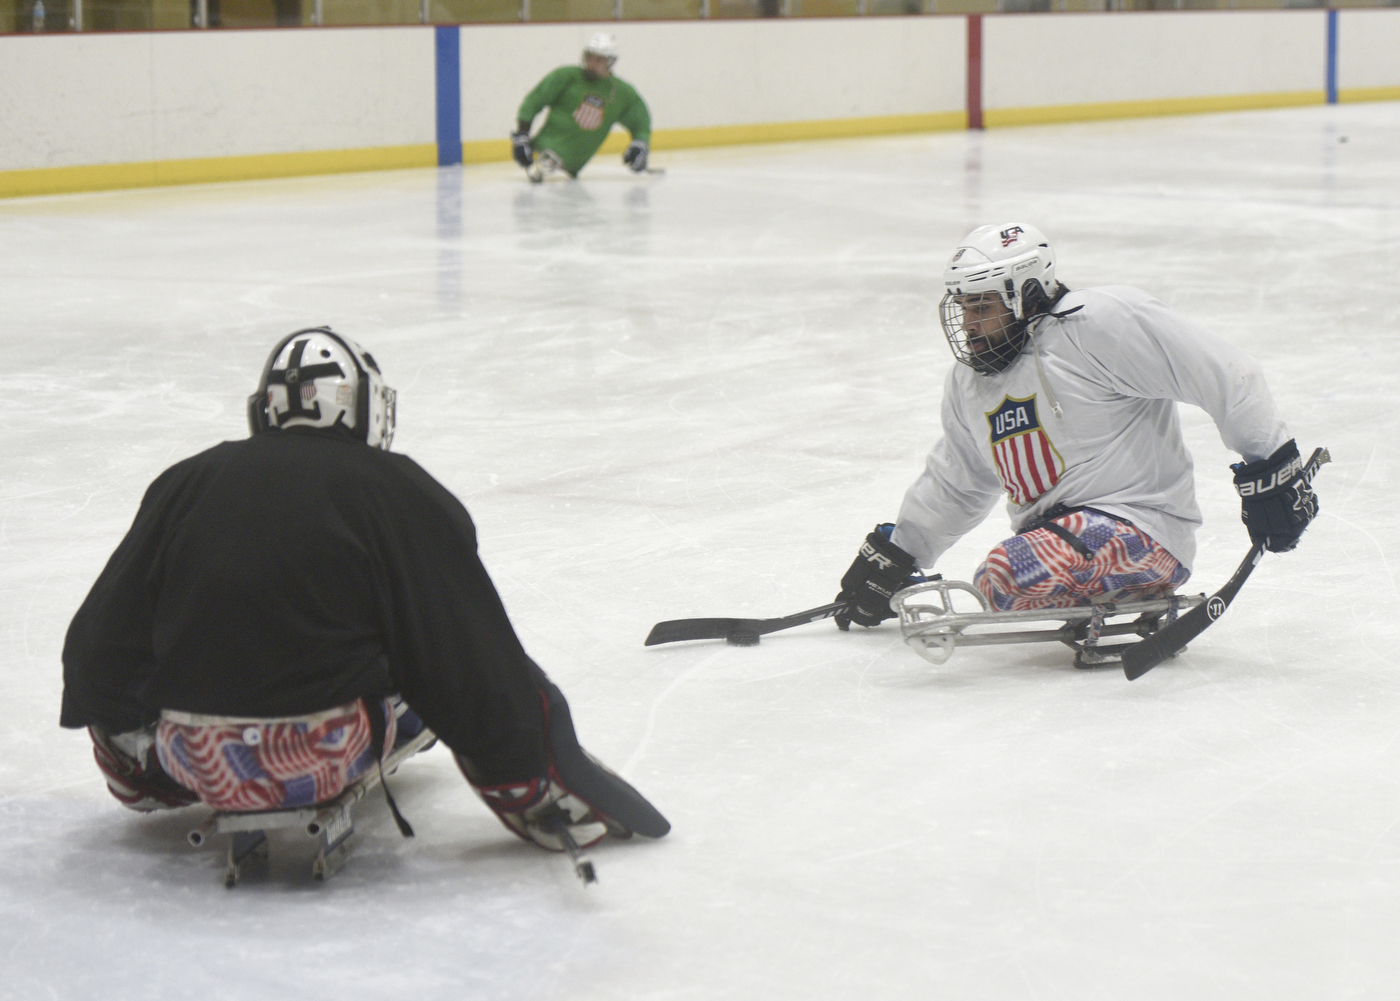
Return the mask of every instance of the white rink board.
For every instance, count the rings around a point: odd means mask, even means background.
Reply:
[[[434,143],[436,135],[433,32],[415,28],[337,28],[317,31],[285,31],[159,33],[154,36],[152,70],[156,85],[154,156],[156,160]]]
[[[1325,83],[1325,13],[1316,11],[1207,11],[1199,12],[1115,12],[1107,14],[1043,14],[983,18],[983,109],[1035,107],[1233,95],[1321,91]]]
[[[1385,10],[1347,9],[1338,13],[1338,88],[1400,87],[1400,10],[1393,9]]]
[[[577,64],[584,42],[597,30],[615,33],[621,54],[615,73],[636,87],[648,105],[656,128],[664,129],[955,112],[963,110],[966,64],[965,19],[958,16],[731,21],[463,26],[461,37],[463,140],[497,139],[510,127],[523,96],[554,66]]]
[[[0,35],[0,171],[99,163],[139,162],[153,159],[153,97],[150,67],[153,36],[145,34],[47,35],[29,37]]]
[[[265,30],[0,37],[0,169],[8,170],[420,144],[435,142],[434,45],[432,31],[418,28],[339,28],[320,30]]]

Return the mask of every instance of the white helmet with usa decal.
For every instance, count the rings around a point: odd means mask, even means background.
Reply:
[[[388,450],[394,434],[396,418],[396,392],[385,384],[375,359],[357,343],[324,326],[296,331],[281,340],[274,348],[264,368],[257,392],[248,398],[248,415],[251,434],[289,427],[301,426],[322,428],[342,426],[370,446]]]
[[[944,278],[945,293],[961,295],[991,291],[997,293],[1019,321],[1034,313],[1038,300],[1053,301],[1058,289],[1055,274],[1054,252],[1046,236],[1036,227],[1017,222],[979,227],[962,241],[945,269]]]
[[[1055,255],[1049,241],[1038,228],[1022,223],[1008,223],[979,227],[965,237],[944,269],[944,294],[939,306],[942,325],[956,358],[983,374],[995,374],[1010,365],[1025,344],[1029,319],[1048,309],[1063,292],[1055,277]]]

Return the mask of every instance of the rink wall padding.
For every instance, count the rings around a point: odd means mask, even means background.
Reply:
[[[1400,10],[1392,8],[1338,10],[1337,43],[1338,53],[1337,88],[1339,101],[1400,100]]]
[[[1326,10],[1218,11],[1118,12],[1108,16],[1069,14],[985,18],[983,29],[983,115],[988,127],[1113,118],[1239,110],[1321,103],[1325,100],[1327,15]]]
[[[389,27],[0,36],[0,196],[6,196],[509,160],[508,134],[521,98],[551,68],[576,61],[587,36],[602,28],[617,33],[622,53],[616,72],[636,86],[652,110],[656,149],[1266,108],[1335,101],[1400,100],[1400,8],[1331,10],[1187,11]],[[619,131],[603,148],[620,152],[627,139]]]
[[[436,161],[434,40],[431,30],[365,28],[318,31],[204,31],[0,36],[0,195],[18,195],[432,165]]]

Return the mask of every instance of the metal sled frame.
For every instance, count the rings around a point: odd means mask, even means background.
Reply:
[[[545,177],[550,174],[563,171],[563,166],[558,156],[551,150],[541,150],[536,154],[536,158],[531,167],[527,168],[526,173],[532,183],[542,183]]]
[[[1046,642],[1060,642],[1075,650],[1078,668],[1120,663],[1123,645],[1099,647],[1099,638],[1118,635],[1149,636],[1183,612],[1205,602],[1206,595],[1172,595],[1154,599],[1101,603],[1065,608],[1001,612],[992,610],[982,593],[964,581],[938,580],[912,586],[894,594],[890,607],[897,612],[905,642],[922,657],[937,666],[946,662],[957,647]],[[962,612],[953,610],[951,592],[968,592],[976,598],[980,611]],[[1042,622],[1063,622],[1059,628],[974,630]],[[1107,618],[1133,615],[1133,620],[1108,623]]]
[[[351,784],[334,800],[297,809],[250,812],[218,811],[187,835],[189,842],[198,848],[216,834],[231,834],[224,882],[227,889],[236,886],[250,865],[266,861],[268,854],[267,830],[302,826],[309,837],[320,839],[320,849],[312,867],[313,878],[319,881],[329,878],[344,865],[350,853],[349,839],[354,830],[353,811],[355,803],[381,782],[381,768],[375,767]],[[419,734],[394,749],[382,765],[382,774],[390,774],[405,760],[433,742],[436,736],[426,726]]]

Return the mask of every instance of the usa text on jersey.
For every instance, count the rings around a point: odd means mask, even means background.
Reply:
[[[1038,416],[1035,395],[1024,399],[1005,397],[997,409],[986,414],[990,428],[990,442],[993,460],[999,477],[1010,498],[1018,505],[1028,505],[1057,484],[1065,463],[1045,433]]]

